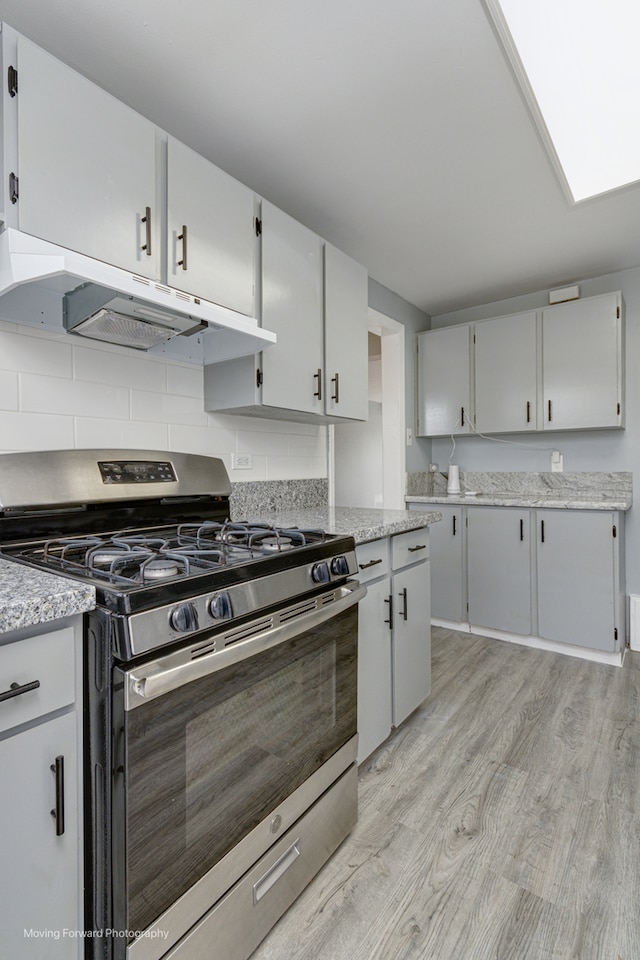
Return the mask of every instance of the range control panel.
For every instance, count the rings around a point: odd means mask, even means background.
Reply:
[[[178,480],[172,463],[168,461],[109,461],[98,463],[103,483],[120,484],[174,482]]]

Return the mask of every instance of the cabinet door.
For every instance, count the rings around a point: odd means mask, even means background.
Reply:
[[[389,576],[367,585],[367,595],[358,607],[359,625],[358,658],[358,729],[359,735],[358,758],[359,764],[368,757],[389,735],[392,726],[391,705],[391,632],[389,622],[389,606],[388,601],[391,591]]]
[[[325,244],[325,409],[327,414],[357,420],[366,420],[368,416],[368,282],[366,269],[330,244]]]
[[[149,278],[160,279],[159,233],[156,200],[156,136],[153,124],[23,37],[18,37],[18,137],[20,196],[18,203],[20,230]],[[151,221],[142,222],[149,207]],[[151,226],[150,246],[145,231]]]
[[[619,647],[615,635],[616,564],[614,559],[615,553],[614,522],[610,513],[563,510],[539,510],[537,515],[538,634],[544,638],[610,652]]]
[[[430,692],[431,675],[430,574],[428,561],[408,568],[394,575],[392,579],[393,603],[393,724],[398,727],[424,700]]]
[[[167,240],[169,284],[249,316],[255,316],[254,277],[255,243],[255,222],[254,195],[251,190],[175,139],[169,137],[167,159]]]
[[[74,714],[70,713],[39,725],[0,742],[0,768],[2,772],[2,788],[0,792],[0,820],[2,824],[2,856],[0,865],[3,895],[2,953],[13,960],[31,960],[35,957],[45,957],[49,960],[68,960],[81,954],[82,938],[72,939],[63,936],[62,930],[81,930],[78,854],[79,819],[77,806],[76,721]],[[56,836],[56,821],[50,812],[56,807],[56,774],[50,769],[58,757],[64,757],[64,834]],[[60,931],[59,940],[50,934],[45,944],[29,935],[29,930],[43,937],[43,931]]]
[[[262,353],[262,400],[265,405],[312,413],[323,413],[322,381],[323,377],[322,249],[321,238],[271,204],[262,202],[262,325],[277,334],[278,343]]]
[[[526,635],[531,633],[531,568],[530,511],[505,508],[476,507],[468,509],[467,531],[468,620],[470,624]]]
[[[536,429],[536,312],[531,312],[489,320],[475,325],[475,425],[478,432],[492,433],[505,432],[524,432]]]
[[[429,527],[431,566],[431,611],[434,618],[460,622],[466,620],[466,612],[464,608],[464,590],[463,567],[464,548],[463,513],[462,506],[450,507],[439,504],[433,508],[442,513],[443,519]]]
[[[419,394],[418,427],[420,436],[437,436],[469,433],[470,403],[470,358],[469,327],[465,325],[425,332],[418,336]]]
[[[617,293],[561,304],[545,309],[542,314],[543,356],[543,413],[545,429],[555,430],[622,426],[622,337],[621,300]]]

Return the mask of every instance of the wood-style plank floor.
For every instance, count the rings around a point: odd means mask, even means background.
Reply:
[[[606,666],[484,638],[433,629],[433,694],[360,769],[360,819],[353,832],[259,947],[251,960],[558,960],[639,960],[640,944],[640,654],[627,654],[623,668]]]

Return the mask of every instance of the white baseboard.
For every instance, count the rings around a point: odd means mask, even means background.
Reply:
[[[536,636],[525,636],[473,625],[466,622],[458,622],[432,618],[431,625],[457,631],[500,640],[536,649],[544,650],[594,662],[615,666],[622,666],[626,649],[613,653],[586,648],[576,645],[552,641]],[[640,597],[638,597],[638,630],[640,643]]]

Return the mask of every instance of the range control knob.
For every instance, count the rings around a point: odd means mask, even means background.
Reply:
[[[314,565],[311,571],[312,580],[316,583],[329,583],[331,578],[328,564],[325,562],[321,562]]]
[[[342,555],[334,557],[331,561],[331,570],[334,575],[339,576],[347,576],[349,573],[349,567],[347,558]]]
[[[212,596],[209,605],[209,611],[211,616],[216,620],[229,620],[232,616],[232,609],[231,600],[228,593],[222,592]]]
[[[188,602],[180,605],[172,610],[169,618],[171,627],[175,630],[182,633],[189,632],[195,632],[198,628],[198,618],[197,611],[193,603]]]

